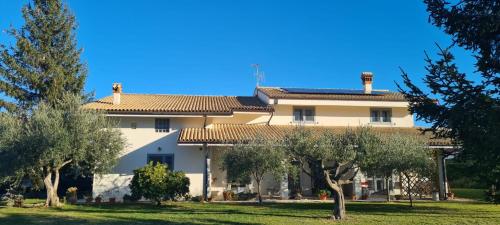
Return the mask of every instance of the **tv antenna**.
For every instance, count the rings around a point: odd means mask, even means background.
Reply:
[[[260,64],[252,64],[251,66],[255,68],[255,72],[254,76],[256,77],[256,87],[259,87],[261,82],[264,80],[264,73],[260,71]]]

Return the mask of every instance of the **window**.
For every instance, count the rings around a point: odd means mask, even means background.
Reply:
[[[169,119],[157,119],[159,118],[155,119],[155,131],[158,132],[168,132],[170,131],[169,122],[170,122]]]
[[[294,108],[293,113],[293,121],[296,122],[314,122],[314,117],[315,115],[314,108]]]
[[[371,122],[380,123],[387,123],[391,122],[391,110],[389,109],[372,109],[371,112],[370,120]]]
[[[159,163],[166,164],[170,170],[173,170],[174,168],[174,155],[172,154],[148,154],[147,157],[147,163],[152,162],[155,164]]]

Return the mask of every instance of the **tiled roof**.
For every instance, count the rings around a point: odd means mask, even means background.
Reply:
[[[286,88],[272,87],[260,87],[256,89],[271,98],[284,99],[306,99],[329,100],[347,100],[370,101],[406,101],[404,97],[401,93],[396,92],[382,91],[377,91],[371,94],[367,94],[341,93],[343,89],[327,89],[330,90],[338,90],[339,93],[294,93],[286,91]],[[359,90],[348,90],[351,91],[361,91]],[[326,89],[317,89],[320,90],[328,90]]]
[[[236,143],[242,141],[249,140],[259,135],[264,135],[267,137],[278,139],[282,139],[286,134],[292,131],[296,127],[293,125],[276,125],[226,124],[215,124],[208,128],[186,128],[182,129],[178,138],[178,143],[183,144],[195,144],[199,143],[218,144],[227,144]],[[379,133],[391,133],[420,134],[420,130],[416,128],[376,127],[371,128]],[[317,131],[324,130],[328,130],[339,133],[344,131],[348,128],[339,126],[335,127],[321,126],[315,126],[307,127],[306,125],[306,129],[312,129]],[[438,139],[431,139],[429,145],[436,146],[451,145],[450,140]]]
[[[91,109],[102,110],[118,113],[116,112],[157,113],[173,113],[203,114],[207,113],[212,114],[229,114],[235,111],[269,112],[274,110],[261,101],[257,97],[245,96],[238,97],[236,96],[201,96],[179,95],[166,95],[144,94],[121,94],[120,104],[113,105],[113,97],[109,96],[87,104],[83,107]]]

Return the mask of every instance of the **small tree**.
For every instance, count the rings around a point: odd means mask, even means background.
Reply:
[[[139,199],[142,197],[152,200],[158,205],[160,205],[162,200],[166,199],[169,200],[173,200],[179,197],[185,196],[189,191],[190,182],[183,172],[174,172],[169,170],[167,164],[149,162],[145,167],[134,170],[134,176],[129,186],[131,189],[133,199]]]
[[[413,176],[427,177],[431,177],[431,173],[434,173],[435,163],[432,157],[432,152],[428,147],[426,139],[420,136],[413,135],[393,134],[385,137],[384,148],[387,148],[391,159],[389,163],[394,169],[405,177],[407,181],[406,192],[409,194],[410,206],[413,206],[412,194],[413,186],[414,186],[411,181]]]
[[[47,104],[43,102],[22,118],[17,115],[5,112],[0,114],[0,157],[2,161],[0,165],[0,177],[5,181],[20,181],[27,178],[31,179],[33,186],[38,187],[41,182],[47,192],[46,206],[59,206],[59,200],[57,193],[59,182],[60,170],[64,167],[68,166],[76,173],[82,174],[87,173],[102,173],[108,171],[114,166],[120,152],[123,148],[125,143],[120,131],[115,129],[116,123],[110,120],[103,114],[90,110],[81,109],[82,102],[80,96],[68,94],[54,104]]]
[[[346,179],[345,175],[354,169],[355,175],[358,170],[358,164],[365,160],[366,152],[379,146],[379,140],[376,135],[372,133],[370,129],[365,127],[355,130],[351,129],[347,129],[343,132],[339,133],[334,133],[326,130],[315,135],[311,135],[303,136],[303,140],[299,142],[288,142],[286,148],[295,150],[286,152],[300,157],[304,156],[319,163],[322,169],[324,178],[329,188],[333,191],[334,205],[332,219],[340,220],[345,218],[345,203],[342,185],[348,182],[352,177]],[[309,143],[307,148],[300,148],[293,143],[301,143],[305,141]],[[288,136],[294,136],[291,132]],[[298,128],[302,130],[307,128]]]
[[[391,201],[390,194],[389,183],[390,179],[395,171],[396,165],[399,158],[396,152],[394,151],[395,149],[390,147],[391,143],[391,139],[384,135],[379,134],[380,142],[380,146],[372,148],[371,150],[366,152],[366,156],[359,165],[365,172],[377,175],[383,175],[386,185],[386,197],[387,201]]]
[[[303,129],[303,127],[297,126],[292,132],[285,136],[283,143],[286,152],[288,153],[291,167],[290,168],[290,176],[293,183],[293,190],[291,190],[293,195],[302,194],[300,179],[300,173],[302,172],[313,178],[313,183],[315,186],[317,183],[317,179],[314,179],[318,176],[313,169],[316,163],[316,158],[310,157],[309,150],[315,148],[316,143],[310,140],[313,138],[313,133],[309,130]],[[322,181],[323,179],[323,172],[319,176]],[[309,166],[309,169],[306,169],[306,166]]]
[[[261,188],[261,183],[265,174],[272,174],[277,180],[283,178],[283,176],[286,172],[288,164],[286,157],[282,148],[278,143],[273,141],[270,139],[265,139],[261,137],[256,137],[256,138],[244,143],[238,143],[234,145],[223,154],[223,164],[222,166],[224,170],[228,171],[228,178],[232,180],[243,180],[248,177],[251,177],[256,182],[258,198],[259,203],[262,203]]]

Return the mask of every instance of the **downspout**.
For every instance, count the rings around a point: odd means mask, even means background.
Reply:
[[[273,117],[274,113],[274,109],[272,113],[271,111],[271,116],[269,118],[267,122],[267,125],[270,125],[270,122]]]
[[[270,125],[270,121],[272,120],[274,113],[274,109],[275,111],[274,106],[275,105],[272,106],[273,110],[271,113],[271,115],[267,122],[267,125]],[[273,99],[273,103],[276,104],[276,100]]]

